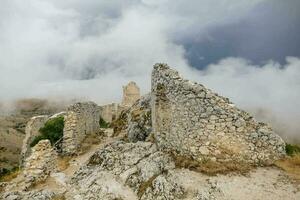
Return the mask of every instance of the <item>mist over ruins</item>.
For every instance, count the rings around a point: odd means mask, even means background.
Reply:
[[[300,200],[300,195],[300,0],[175,0],[66,0],[1,0],[0,5],[0,199],[9,200]]]
[[[227,98],[219,95],[201,84],[184,79],[177,71],[165,64],[156,64],[153,68],[151,78],[151,92],[141,96],[139,86],[132,81],[123,87],[123,97],[121,102],[104,105],[98,105],[92,101],[76,102],[57,112],[31,117],[25,128],[25,136],[21,144],[15,144],[21,151],[16,155],[19,162],[10,164],[18,167],[11,179],[1,182],[2,199],[115,199],[193,199],[197,200],[208,199],[296,199],[300,198],[297,160],[297,155],[293,156],[289,145],[265,123],[259,122],[250,114],[238,108]]]

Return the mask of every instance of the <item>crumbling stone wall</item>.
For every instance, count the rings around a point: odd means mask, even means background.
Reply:
[[[182,155],[191,157],[199,161],[204,161],[208,159],[221,162],[233,161],[260,164],[270,163],[284,155],[285,149],[285,143],[279,136],[274,133],[268,125],[258,122],[248,113],[235,107],[227,98],[222,97],[201,85],[184,79],[179,75],[177,71],[170,69],[166,64],[155,64],[152,74],[152,92],[151,96],[152,102],[152,123],[155,140],[160,148],[178,153]]]
[[[123,93],[122,106],[129,107],[133,105],[140,97],[140,90],[136,83],[132,81],[125,86],[123,86]]]
[[[20,166],[23,167],[25,159],[31,154],[31,149],[30,145],[33,140],[36,136],[40,134],[39,131],[40,128],[44,126],[44,125],[48,119],[49,116],[45,115],[40,115],[42,116],[36,116],[31,118],[28,122],[25,129],[25,139],[24,137],[21,153],[20,162]]]
[[[125,107],[121,105],[115,103],[111,103],[106,105],[100,106],[100,114],[103,119],[107,122],[110,123],[119,117],[122,111],[125,110]]]
[[[29,157],[25,159],[23,171],[19,174],[19,176],[6,186],[5,191],[10,193],[14,191],[26,191],[32,186],[45,180],[49,177],[50,173],[57,171],[57,152],[53,149],[49,140],[41,140],[32,148],[32,152]]]
[[[81,143],[87,135],[97,132],[100,128],[99,123],[100,113],[98,105],[92,102],[84,102],[80,103],[77,103],[71,106],[67,109],[67,113],[65,117],[63,141],[62,145],[63,153],[66,154],[75,154],[80,146]]]

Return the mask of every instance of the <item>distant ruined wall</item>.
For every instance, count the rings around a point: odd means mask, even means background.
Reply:
[[[36,136],[40,134],[39,131],[40,128],[42,128],[48,119],[49,116],[45,115],[40,115],[42,116],[36,116],[31,118],[28,122],[25,129],[25,139],[24,137],[21,153],[20,162],[20,166],[22,166],[23,167],[25,159],[31,154],[31,149],[30,145],[33,140]]]
[[[101,107],[100,112],[101,117],[107,122],[111,123],[114,120],[118,118],[121,113],[125,108],[124,106],[114,103],[110,104],[104,105],[99,107]]]
[[[154,136],[157,143],[160,148],[176,152],[182,155],[191,157],[199,161],[210,159],[210,160],[223,162],[232,161],[244,162],[256,164],[263,164],[271,163],[285,154],[285,142],[277,135],[265,124],[259,123],[249,114],[237,108],[226,98],[222,97],[199,84],[182,79],[177,71],[170,69],[166,64],[155,64],[152,74],[152,92],[151,96],[152,102],[152,121]]]
[[[129,107],[133,105],[140,97],[140,90],[136,83],[132,81],[125,86],[123,86],[123,97],[121,105],[127,107]]]
[[[67,113],[65,117],[63,141],[62,145],[63,153],[66,154],[75,154],[80,146],[81,143],[87,135],[97,132],[100,128],[99,124],[100,114],[100,109],[96,103],[90,102],[84,102],[82,103],[77,103],[71,106],[67,109]]]

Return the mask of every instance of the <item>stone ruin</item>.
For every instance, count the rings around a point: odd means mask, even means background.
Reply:
[[[274,133],[268,125],[256,121],[251,115],[244,111],[239,109],[231,102],[226,98],[222,97],[201,85],[184,79],[179,75],[177,71],[171,69],[165,64],[155,64],[152,74],[152,87],[151,91],[152,105],[152,123],[155,141],[160,148],[165,150],[174,152],[184,156],[190,157],[198,161],[210,160],[220,162],[236,161],[257,164],[264,164],[271,163],[285,154],[285,143],[279,136]]]
[[[60,116],[64,116],[64,130],[63,137],[61,142],[62,148],[64,154],[75,154],[80,146],[81,143],[86,136],[92,133],[98,133],[100,126],[99,128],[100,110],[98,105],[92,102],[82,102],[71,105],[67,108],[67,112],[61,112],[49,117],[50,116],[45,115],[33,117],[30,119],[26,126],[25,132],[26,134],[24,139],[21,153],[20,166],[23,167],[25,159],[31,155],[31,149],[30,145],[34,138],[40,134],[38,129],[42,128],[49,119],[55,118]]]
[[[90,102],[86,102],[82,103],[77,103],[69,107],[66,114],[63,135],[62,148],[64,154],[76,154],[79,148],[81,143],[87,135],[98,132],[100,128],[99,122],[100,116],[100,110],[97,104]]]
[[[131,107],[140,97],[140,90],[136,83],[132,81],[125,86],[123,86],[123,97],[121,105],[125,107]]]
[[[105,199],[109,200],[118,199],[130,200],[135,199],[147,200],[164,199],[222,199],[244,199],[242,198],[232,198],[234,191],[240,190],[244,193],[259,189],[263,196],[274,197],[284,193],[284,195],[273,199],[285,199],[292,194],[297,200],[300,194],[294,194],[290,188],[287,192],[286,183],[280,185],[274,189],[274,185],[282,175],[280,171],[273,182],[263,180],[267,174],[264,170],[259,177],[259,182],[252,182],[252,187],[248,187],[253,177],[246,177],[234,174],[212,177],[189,169],[193,168],[178,166],[178,160],[173,156],[183,157],[193,164],[197,161],[197,167],[205,166],[205,162],[210,160],[221,164],[227,162],[235,164],[242,162],[250,165],[255,164],[269,164],[285,154],[285,145],[282,139],[278,136],[265,124],[256,121],[247,113],[237,108],[226,98],[222,97],[199,84],[185,80],[174,70],[163,64],[155,64],[152,74],[151,94],[143,96],[121,114],[120,118],[124,117],[122,125],[123,130],[127,133],[127,137],[112,134],[102,142],[92,154],[85,154],[87,160],[61,185],[64,199]],[[76,154],[85,136],[99,130],[99,107],[91,102],[71,105],[65,114],[65,124],[62,149],[64,154]],[[30,156],[26,159],[23,180],[19,185],[25,189],[31,184],[44,180],[50,173],[56,170],[55,162],[57,154],[47,140],[42,140],[34,147]],[[40,190],[22,191],[18,193],[12,192],[16,185],[16,181],[6,187],[4,199],[18,196],[22,199],[31,199],[35,197],[41,199],[50,199],[59,192],[46,188]],[[271,175],[275,171],[270,171],[267,176]],[[35,124],[40,125],[38,119]]]
[[[36,116],[31,118],[27,124],[25,130],[25,139],[24,137],[21,153],[20,162],[20,166],[24,167],[24,162],[27,157],[31,154],[31,149],[30,144],[33,140],[34,138],[40,134],[39,131],[39,129],[43,127],[47,120],[48,120],[49,116],[45,115],[40,115],[42,116]]]
[[[101,111],[100,109],[101,116],[105,121],[110,123],[111,122],[118,118],[121,113],[125,108],[126,107],[124,107],[119,104],[115,103],[110,103],[112,104],[106,104],[108,105],[101,106]]]
[[[136,83],[132,81],[125,86],[123,86],[123,95],[121,104],[117,103],[113,103],[101,106],[101,112],[100,110],[101,116],[105,121],[110,123],[115,120],[120,116],[121,112],[125,110],[130,108],[141,96],[140,95],[140,90]]]
[[[25,191],[36,184],[46,180],[49,175],[57,170],[57,152],[53,149],[49,140],[41,140],[32,148],[32,152],[29,157],[25,159],[24,165],[24,169],[20,175],[15,179],[14,179],[12,183],[6,187],[6,192],[19,191]]]

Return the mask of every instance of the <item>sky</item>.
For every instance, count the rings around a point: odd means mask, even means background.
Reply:
[[[300,0],[294,0],[136,0],[26,0],[1,0],[0,13],[0,101],[10,101],[14,99],[35,97],[42,98],[80,98],[92,100],[100,104],[120,101],[122,93],[122,86],[131,80],[136,81],[141,88],[142,93],[149,92],[152,66],[158,62],[168,63],[185,77],[196,81],[229,98],[239,106],[249,111],[259,118],[269,121],[275,125],[276,129],[291,138],[300,135],[300,77]]]

